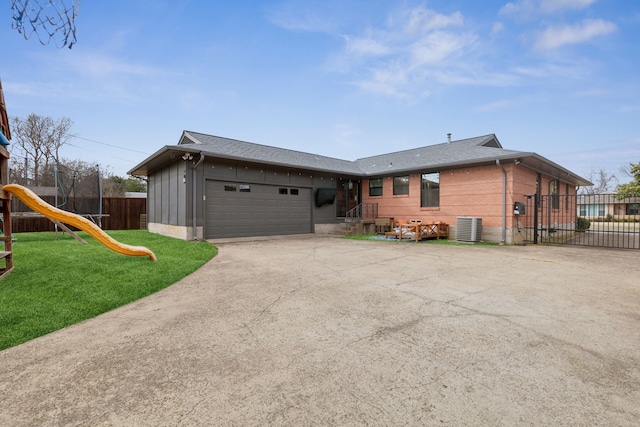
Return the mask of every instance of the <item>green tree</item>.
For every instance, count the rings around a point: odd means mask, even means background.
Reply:
[[[119,176],[111,175],[103,179],[103,194],[106,196],[122,197],[127,192],[146,192],[146,182],[142,179],[134,177],[124,178]]]
[[[624,184],[620,184],[617,189],[618,195],[620,198],[629,197],[636,195],[640,195],[640,162],[635,164],[631,163],[629,171],[633,179],[631,182]]]
[[[131,177],[124,180],[124,188],[126,192],[146,192],[147,190],[146,181],[140,178],[135,177]]]

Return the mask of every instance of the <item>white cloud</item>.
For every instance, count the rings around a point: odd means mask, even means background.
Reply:
[[[62,86],[56,83],[49,82],[45,83],[28,81],[29,82],[3,82],[4,92],[8,94],[30,97],[49,98],[59,97],[65,94],[65,91],[68,91],[73,88],[70,85]]]
[[[482,105],[475,108],[475,112],[491,112],[499,110],[502,110],[510,108],[514,106],[513,100],[504,99]]]
[[[505,28],[504,24],[500,22],[497,22],[493,24],[491,32],[491,35],[494,36],[501,33],[505,30]]]
[[[404,28],[405,32],[410,33],[415,33],[419,34],[441,29],[452,26],[461,26],[465,23],[461,12],[456,12],[450,15],[444,15],[422,7],[417,7],[411,10],[402,12],[396,19],[400,21],[400,26]]]
[[[273,24],[288,30],[296,31],[319,32],[331,32],[333,29],[333,25],[329,22],[316,15],[310,13],[303,16],[298,16],[281,12],[280,13],[274,14],[269,17]]]
[[[559,48],[565,45],[583,43],[597,37],[609,34],[616,30],[617,26],[613,23],[599,19],[595,20],[585,20],[578,24],[574,25],[562,25],[549,27],[539,34],[534,43],[534,47],[539,50],[550,50]]]
[[[579,10],[584,9],[588,7],[597,0],[540,0],[540,9],[542,12],[550,14],[566,10]]]
[[[564,78],[575,80],[583,79],[589,76],[592,66],[589,61],[573,61],[570,60],[562,62],[547,62],[528,66],[524,65],[515,67],[511,70],[516,74],[528,80],[532,78],[537,79]]]
[[[587,8],[597,0],[519,0],[515,2],[510,2],[506,4],[500,9],[499,14],[510,16],[519,20],[525,20],[534,19],[541,15],[551,15],[570,10],[579,10]]]
[[[368,92],[398,98],[407,98],[411,95],[407,88],[409,80],[406,70],[400,67],[391,66],[377,69],[371,69],[369,78],[361,79],[355,82],[355,85]]]
[[[339,5],[326,1],[310,1],[300,2],[295,1],[284,1],[271,8],[267,13],[267,18],[272,24],[291,31],[334,33],[340,24],[340,22],[344,17],[339,15]]]
[[[580,78],[589,73],[587,67],[575,67],[577,63],[552,62],[523,64],[517,55],[510,55],[506,61],[500,62],[502,47],[497,44],[504,42],[508,30],[502,22],[495,22],[489,33],[484,35],[473,30],[460,12],[444,14],[422,6],[397,10],[389,14],[381,24],[342,34],[337,30],[330,34],[343,40],[342,47],[328,56],[327,66],[330,71],[345,74],[352,84],[364,91],[378,95],[406,100],[414,100],[428,95],[438,87],[447,86],[481,86],[502,87],[518,85],[524,81],[543,80],[557,77],[571,79]],[[535,38],[530,39],[537,49],[550,50],[569,44],[582,43],[616,29],[614,24],[600,20],[587,20],[577,25],[549,27]],[[522,0],[509,4],[514,8],[533,8],[540,11],[575,9],[587,7],[593,0],[558,0],[555,6],[544,0]],[[489,109],[497,106],[486,106],[481,108]],[[501,37],[492,37],[502,32]]]
[[[359,37],[345,36],[346,48],[347,53],[362,56],[381,56],[390,53],[390,47],[383,42],[370,37]]]
[[[426,35],[413,43],[408,49],[410,68],[414,68],[427,65],[444,64],[447,59],[452,59],[459,56],[469,47],[474,43],[477,37],[466,34],[460,34],[449,32],[437,31]]]
[[[439,81],[444,75],[446,81],[460,69],[460,58],[466,53],[472,50],[478,38],[475,34],[464,30],[464,20],[461,13],[457,12],[447,15],[420,6],[410,9],[404,9],[389,16],[384,26],[377,28],[370,28],[361,35],[344,36],[345,44],[342,53],[332,60],[332,69],[357,75],[354,84],[366,91],[387,96],[406,98],[414,96],[422,96],[429,91],[423,86],[434,81]]]

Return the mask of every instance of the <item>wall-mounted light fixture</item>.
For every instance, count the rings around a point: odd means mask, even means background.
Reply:
[[[192,160],[193,158],[193,156],[189,153],[187,152],[186,151],[182,157],[182,159],[186,161],[188,160]]]

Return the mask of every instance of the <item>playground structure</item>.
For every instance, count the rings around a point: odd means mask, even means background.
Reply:
[[[97,241],[112,251],[129,256],[148,256],[153,262],[157,259],[154,253],[148,248],[141,246],[133,246],[121,243],[112,238],[93,222],[82,216],[62,210],[47,203],[26,187],[16,184],[8,184],[8,171],[9,153],[5,144],[0,144],[0,209],[2,213],[2,233],[0,240],[5,246],[0,252],[0,260],[4,260],[4,267],[0,267],[0,280],[14,270],[13,259],[13,239],[11,227],[11,200],[14,195],[31,209],[55,222],[71,235],[82,242],[72,231],[65,227],[63,223],[84,231]],[[0,133],[7,141],[10,137],[8,123],[0,119]],[[2,91],[0,85],[0,101],[3,101]],[[4,107],[4,101],[0,104]],[[2,112],[7,112],[1,108]]]
[[[15,196],[31,209],[41,215],[45,216],[68,232],[77,239],[81,241],[72,231],[61,223],[64,223],[84,231],[104,246],[113,251],[124,255],[135,256],[148,256],[153,262],[157,259],[154,253],[146,247],[127,245],[119,242],[112,238],[91,221],[80,215],[62,210],[45,202],[33,192],[27,188],[17,184],[9,184],[9,162],[10,154],[7,148],[11,135],[7,112],[1,82],[0,84],[0,206],[2,225],[2,232],[0,240],[4,247],[0,251],[0,262],[4,261],[4,266],[0,266],[0,279],[4,278],[14,270],[13,257],[13,241],[11,219],[11,208],[12,196]]]
[[[9,123],[1,81],[0,84],[0,210],[2,214],[2,232],[1,241],[3,245],[2,251],[0,251],[0,260],[4,261],[4,267],[0,267],[0,279],[7,275],[13,270],[12,247],[13,239],[11,229],[11,199],[10,195],[2,190],[2,185],[8,183],[9,175],[9,153],[7,147],[11,138]]]
[[[84,231],[107,248],[120,254],[132,256],[148,256],[152,261],[156,261],[156,255],[146,247],[126,245],[113,239],[94,223],[80,215],[65,211],[47,203],[29,189],[17,184],[9,184],[9,161],[10,155],[7,147],[11,138],[9,122],[1,82],[0,83],[0,206],[2,225],[2,233],[0,237],[3,247],[0,251],[0,260],[4,260],[4,266],[0,266],[0,280],[13,271],[13,239],[11,227],[12,195],[16,197],[35,212],[48,218],[78,240],[83,241],[62,223],[64,223]],[[76,41],[75,26],[74,20],[79,8],[80,0],[11,0],[11,9],[13,13],[12,27],[28,39],[35,33],[41,44],[46,45],[53,39],[59,48],[67,46],[71,48]],[[56,205],[59,177],[56,169],[55,179],[56,185]],[[101,211],[101,188],[98,192],[100,199],[98,204]],[[101,212],[97,215],[99,220]]]
[[[13,253],[12,248],[13,240],[11,226],[11,200],[13,195],[21,200],[25,205],[35,212],[49,219],[82,243],[86,243],[63,224],[66,224],[84,231],[97,241],[112,251],[129,256],[148,256],[152,261],[156,261],[156,256],[150,249],[140,246],[133,246],[121,243],[112,238],[93,222],[83,216],[60,209],[45,202],[31,190],[18,184],[8,184],[9,175],[8,171],[9,153],[5,145],[0,144],[0,209],[2,213],[2,235],[0,240],[5,245],[0,254],[0,259],[4,260],[5,266],[0,268],[0,280],[13,270]],[[8,122],[3,122],[0,129],[0,133],[7,141],[10,137]],[[0,85],[0,101],[3,99]]]
[[[112,238],[91,221],[79,215],[68,212],[57,208],[45,202],[29,189],[17,184],[8,184],[3,186],[2,190],[14,195],[24,202],[28,207],[52,220],[67,224],[82,230],[109,249],[120,254],[132,256],[148,256],[152,261],[156,261],[155,255],[152,251],[145,247],[127,245],[119,242]]]
[[[4,266],[0,268],[0,280],[13,270],[12,245],[13,241],[11,229],[11,196],[0,187],[0,209],[2,212],[2,223],[3,227],[1,239],[3,246],[2,251],[0,251],[0,259],[4,261]],[[5,145],[0,145],[0,184],[6,183],[8,179],[8,167],[9,153]],[[4,123],[1,124],[0,134],[9,139],[8,125],[5,132]],[[1,106],[4,106],[1,87],[0,85],[0,98]],[[0,116],[0,123],[4,120]],[[1,108],[2,112],[5,110]]]

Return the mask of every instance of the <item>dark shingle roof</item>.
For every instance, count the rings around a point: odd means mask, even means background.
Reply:
[[[536,153],[504,149],[493,134],[363,158],[350,161],[292,150],[258,144],[189,131],[184,131],[178,145],[164,147],[131,170],[128,174],[139,175],[147,175],[150,171],[158,169],[175,157],[175,152],[186,151],[196,153],[200,152],[207,156],[246,162],[250,162],[355,176],[380,176],[419,171],[424,172],[437,171],[447,168],[496,164],[497,161],[515,161],[536,171],[566,180],[576,185],[588,186],[593,184]]]
[[[455,166],[469,164],[476,164],[480,162],[495,162],[496,159],[517,157],[526,153],[503,149],[495,136],[489,135],[444,143],[370,157],[360,159],[356,161],[360,170],[367,175],[381,174],[421,169],[425,170],[442,168],[448,166]]]
[[[518,156],[521,152],[503,149],[494,134],[450,142],[359,159],[354,162],[292,150],[252,143],[189,131],[184,131],[184,137],[180,142],[181,146],[192,144],[197,145],[199,150],[207,154],[232,159],[326,171],[364,175],[372,175],[420,169],[425,169],[473,163],[484,160],[493,162],[497,158]]]
[[[185,138],[181,140],[180,145],[192,143],[198,145],[198,149],[206,154],[215,155],[225,158],[292,167],[297,167],[314,170],[335,172],[351,174],[362,174],[354,162],[308,153],[225,138],[189,131],[184,131]]]

